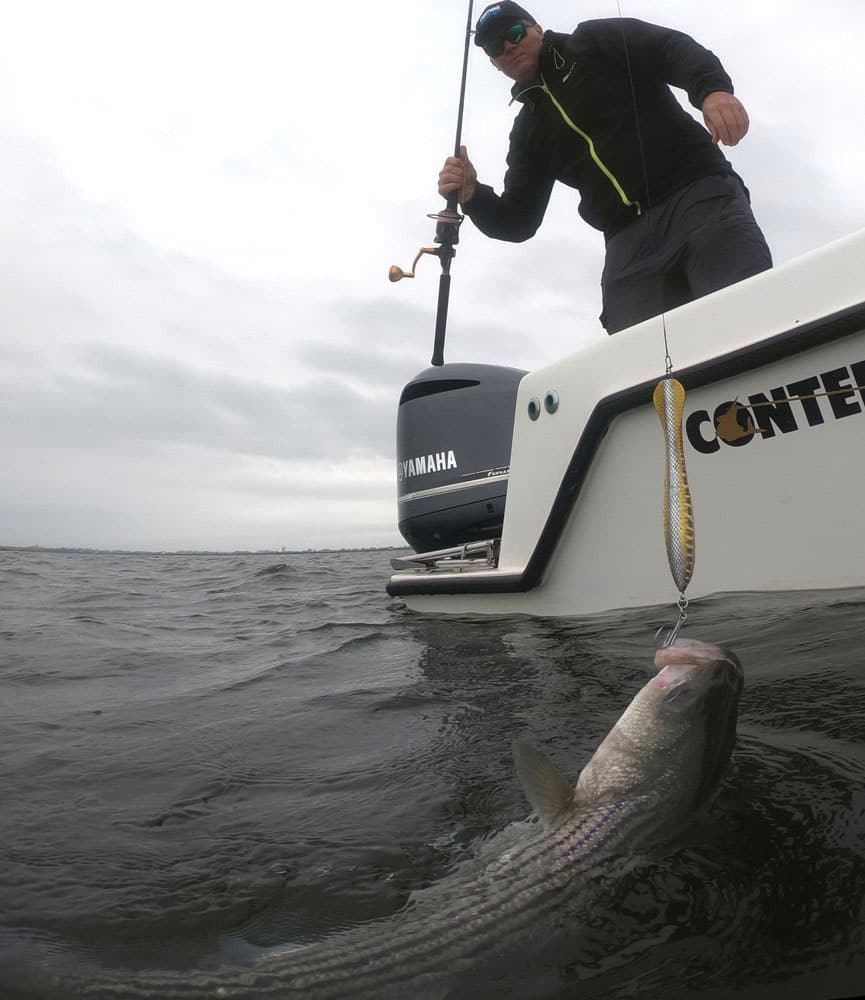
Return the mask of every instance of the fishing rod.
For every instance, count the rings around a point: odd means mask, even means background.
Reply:
[[[411,271],[407,272],[395,265],[390,268],[389,281],[396,282],[406,277],[414,279],[416,266],[422,255],[427,254],[438,256],[442,268],[439,284],[433,352],[431,362],[432,366],[442,366],[444,362],[444,346],[450,290],[450,268],[459,240],[459,229],[464,217],[457,212],[458,197],[455,190],[447,196],[445,209],[437,213],[432,213],[427,216],[436,221],[434,241],[437,246],[420,248],[413,262]],[[468,62],[472,29],[472,18],[473,0],[469,0],[466,28],[454,151],[454,156],[459,158],[460,152]]]

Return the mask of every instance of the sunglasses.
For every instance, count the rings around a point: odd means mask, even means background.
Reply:
[[[506,41],[516,45],[523,40],[527,35],[527,27],[521,21],[512,25],[501,35],[491,40],[482,46],[484,51],[489,58],[497,58],[502,55]]]

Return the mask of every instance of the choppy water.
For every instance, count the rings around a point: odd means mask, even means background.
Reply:
[[[2,551],[0,557],[0,995],[29,997],[21,932],[60,942],[65,951],[125,970],[192,966],[215,959],[247,961],[251,947],[306,940],[397,910],[411,890],[437,881],[484,837],[529,812],[511,771],[510,743],[517,736],[544,748],[569,775],[576,773],[645,679],[658,612],[630,612],[578,620],[439,620],[413,615],[384,594],[389,554],[223,555],[124,555]],[[548,939],[456,985],[451,997],[846,997],[865,991],[865,673],[861,624],[865,590],[725,597],[693,605],[691,633],[734,648],[746,670],[737,749],[720,798],[672,857],[644,864],[589,913],[568,916]]]

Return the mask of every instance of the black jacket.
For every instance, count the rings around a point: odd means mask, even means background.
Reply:
[[[678,104],[667,84],[685,89],[693,106],[700,108],[705,97],[713,91],[733,92],[732,83],[716,56],[684,33],[632,19],[605,19],[584,22],[570,35],[545,32],[540,59],[540,81],[531,85],[515,85],[513,95],[522,105],[511,132],[503,194],[498,197],[490,186],[481,184],[463,210],[486,236],[517,242],[530,238],[541,224],[555,180],[580,190],[580,216],[608,237],[638,216],[649,205],[655,205],[692,181],[713,174],[732,173],[731,166],[706,130]]]

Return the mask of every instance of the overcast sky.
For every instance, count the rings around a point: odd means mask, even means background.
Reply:
[[[429,363],[440,265],[432,256],[421,260],[416,281],[387,282],[391,263],[408,268],[418,248],[433,241],[437,170],[453,145],[467,3],[461,0],[309,4],[239,0],[0,1],[0,469],[0,543],[158,549],[306,548],[397,544],[394,422],[400,387]],[[623,14],[684,29],[720,56],[751,116],[751,134],[728,154],[747,184],[777,265],[865,226],[865,136],[863,130],[865,3],[860,0],[725,0],[724,4],[621,0]],[[605,335],[598,324],[602,238],[578,219],[576,193],[558,188],[539,235],[521,246],[486,240],[466,221],[454,265],[446,359],[538,367]],[[508,83],[472,45],[463,136],[482,179],[500,189],[509,128]],[[540,0],[530,7],[543,27],[570,31],[580,19],[618,15],[616,0]]]

